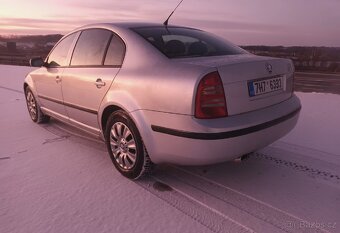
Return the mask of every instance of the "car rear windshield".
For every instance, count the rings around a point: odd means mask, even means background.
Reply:
[[[214,35],[200,30],[188,28],[176,27],[167,27],[152,27],[134,28],[131,29],[141,36],[149,42],[169,58],[199,57],[209,56],[232,55],[243,54],[248,52]]]

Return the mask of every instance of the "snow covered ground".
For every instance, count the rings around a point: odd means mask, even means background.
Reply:
[[[301,99],[303,107],[297,127],[288,135],[277,142],[255,153],[243,162],[229,162],[212,166],[192,167],[182,167],[166,165],[159,166],[154,175],[146,179],[134,182],[124,178],[113,168],[103,143],[75,129],[55,121],[45,125],[36,125],[29,119],[22,91],[22,82],[26,73],[33,68],[0,65],[0,232],[182,232],[340,232],[340,124],[340,96],[331,94],[297,93]]]

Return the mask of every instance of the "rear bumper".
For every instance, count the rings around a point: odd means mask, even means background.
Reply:
[[[211,164],[230,160],[245,154],[255,151],[268,145],[282,137],[292,130],[296,124],[298,119],[301,106],[299,99],[293,94],[293,97],[283,102],[267,108],[238,115],[214,120],[200,120],[196,119],[191,116],[162,113],[148,112],[144,112],[143,116],[148,119],[149,123],[148,136],[142,134],[143,139],[152,160],[156,163],[171,163],[183,165],[200,165]]]

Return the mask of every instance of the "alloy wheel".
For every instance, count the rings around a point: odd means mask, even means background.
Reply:
[[[37,117],[37,107],[35,99],[31,91],[27,91],[26,98],[27,105],[29,113],[32,119],[36,119]]]
[[[130,130],[124,123],[120,122],[116,122],[111,128],[110,135],[110,140],[111,150],[114,157],[114,158],[120,167],[124,169],[129,170],[133,168],[136,162],[137,155],[137,151],[134,137]]]

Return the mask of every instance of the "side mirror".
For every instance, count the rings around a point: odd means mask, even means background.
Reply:
[[[30,59],[30,66],[35,67],[41,67],[45,65],[45,64],[44,60],[40,57],[38,57]]]

